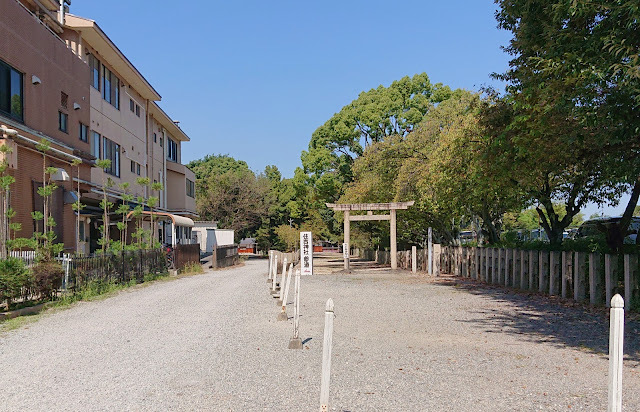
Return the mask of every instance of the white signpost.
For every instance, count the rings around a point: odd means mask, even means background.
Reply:
[[[301,255],[300,259],[301,267],[301,275],[313,275],[313,251],[312,232],[300,232],[300,251]]]
[[[350,268],[350,253],[349,244],[347,243],[343,243],[343,253],[344,265],[344,269],[347,273],[348,272]]]

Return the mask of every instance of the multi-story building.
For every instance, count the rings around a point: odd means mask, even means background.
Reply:
[[[159,225],[154,237],[165,243],[190,242],[192,217],[197,217],[195,210],[195,175],[181,163],[181,143],[190,139],[171,118],[157,104],[161,96],[101,29],[95,21],[68,14],[58,0],[4,0],[0,8],[0,123],[21,130],[34,141],[45,135],[55,146],[55,152],[69,152],[68,162],[76,157],[83,160],[79,175],[67,167],[69,174],[73,174],[74,188],[80,183],[80,198],[85,207],[82,212],[79,232],[80,242],[75,244],[75,230],[68,230],[64,223],[61,228],[66,248],[88,253],[96,250],[102,224],[102,211],[99,204],[104,189],[112,202],[121,203],[126,182],[130,185],[127,191],[136,197],[158,196],[157,210],[166,222]],[[40,159],[40,167],[16,168],[16,176],[26,173],[16,184],[16,189],[26,193],[28,186],[37,188],[37,174],[41,172],[41,156],[32,150],[19,149],[17,162],[27,155],[29,163]],[[69,204],[74,197],[56,195],[67,202],[62,213],[63,222],[76,220]],[[162,184],[163,190],[152,194],[149,185],[139,185],[138,177]],[[16,217],[25,227],[26,215],[39,207],[30,190],[32,207],[23,208],[25,216]],[[97,159],[110,159],[111,165],[104,170],[94,166]],[[10,81],[2,94],[3,69]],[[14,108],[9,104],[12,99],[21,103]],[[73,191],[69,181],[64,190]],[[118,238],[115,228],[111,227],[113,237]],[[21,236],[30,236],[28,229]]]
[[[44,180],[42,168],[52,166],[67,171],[57,175],[58,188],[51,198],[51,214],[57,223],[54,229],[58,241],[63,241],[69,251],[75,248],[76,221],[72,206],[77,188],[69,177],[78,175],[76,168],[71,166],[73,160],[82,160],[79,170],[80,180],[89,180],[92,159],[89,145],[90,101],[88,84],[90,77],[86,65],[70,52],[65,42],[61,39],[62,27],[56,16],[59,3],[50,0],[28,1],[0,1],[0,144],[11,146],[13,152],[8,156],[9,172],[16,179],[10,190],[10,205],[16,213],[13,222],[21,224],[21,230],[10,235],[27,238],[43,230],[43,222],[33,220],[31,212],[43,209],[43,197],[36,193]],[[37,144],[43,140],[49,143],[50,149],[44,154],[38,151]],[[88,190],[87,185],[81,185],[81,193]]]

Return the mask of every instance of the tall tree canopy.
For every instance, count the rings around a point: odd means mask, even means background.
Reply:
[[[604,0],[600,1],[545,0],[533,2],[528,0],[495,0],[500,7],[496,15],[500,27],[513,32],[513,38],[506,50],[512,57],[509,70],[498,77],[508,82],[508,98],[515,112],[513,127],[519,132],[514,144],[533,159],[543,161],[528,180],[538,180],[538,199],[549,213],[548,226],[552,241],[586,202],[616,204],[622,191],[631,190],[631,199],[625,211],[623,221],[608,233],[609,245],[615,249],[620,247],[634,208],[640,195],[640,117],[636,115],[640,102],[640,81],[638,53],[640,46],[640,10],[637,1]],[[568,214],[562,219],[553,216],[550,198],[563,200]],[[541,218],[545,211],[538,209]]]
[[[323,201],[335,201],[342,193],[342,186],[353,179],[351,168],[354,159],[361,155],[368,144],[381,141],[390,136],[399,135],[403,136],[411,132],[414,128],[436,104],[447,99],[451,93],[450,88],[441,84],[432,84],[426,74],[422,73],[395,81],[388,87],[381,86],[359,94],[357,99],[345,106],[316,130],[312,135],[308,151],[304,151],[301,158],[305,173],[309,176],[309,183],[315,187]]]

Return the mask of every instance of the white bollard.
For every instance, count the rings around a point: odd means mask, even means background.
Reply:
[[[293,269],[293,263],[289,267],[287,278],[284,287],[284,293],[282,294],[282,298],[281,305],[282,309],[278,316],[277,321],[288,321],[288,316],[286,312],[287,301],[288,297],[289,290]]]
[[[290,340],[288,348],[291,349],[302,349],[302,343],[299,337],[299,318],[300,310],[299,312],[300,294],[300,270],[296,270],[294,290],[295,295],[294,306],[294,332],[293,336]]]
[[[412,246],[412,273],[416,273],[417,271],[417,250],[416,246]]]
[[[276,289],[277,275],[277,270],[278,264],[277,266],[278,261],[278,257],[276,254],[274,261],[274,266],[272,282],[272,289],[271,293],[274,294]]]
[[[277,285],[277,267],[276,270],[273,284],[274,286],[272,290],[272,294],[274,298],[275,298],[279,297],[282,287]],[[281,278],[281,283],[282,283],[285,277],[288,263],[287,261],[287,257],[284,257],[283,262],[283,270]]]
[[[321,378],[321,390],[320,394],[321,412],[328,412],[330,378],[331,360],[333,326],[334,314],[334,303],[331,298],[326,302],[324,335],[323,348],[322,373]]]
[[[429,275],[433,275],[434,274],[433,265],[433,249],[432,232],[432,228],[428,228],[428,254],[427,271]]]
[[[274,254],[272,250],[270,250],[269,253],[268,273],[268,275],[267,282],[270,282],[272,278],[273,257]]]
[[[624,300],[618,293],[611,300],[610,321],[609,358],[609,374],[608,397],[608,412],[622,412],[622,378],[623,356],[624,317]]]

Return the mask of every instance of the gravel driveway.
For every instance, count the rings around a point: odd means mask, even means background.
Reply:
[[[5,411],[93,410],[136,411],[191,410],[234,411],[318,411],[325,299],[333,297],[336,310],[330,398],[332,411],[460,411],[607,410],[607,354],[608,321],[603,311],[590,312],[541,297],[517,294],[507,290],[370,267],[361,269],[350,275],[324,274],[301,278],[301,338],[305,341],[303,350],[287,350],[293,322],[276,322],[277,308],[265,285],[267,260],[248,260],[244,266],[165,282],[123,292],[103,301],[81,303],[68,310],[46,315],[35,323],[0,336],[0,404]],[[623,392],[625,411],[640,410],[637,322],[628,322]]]

